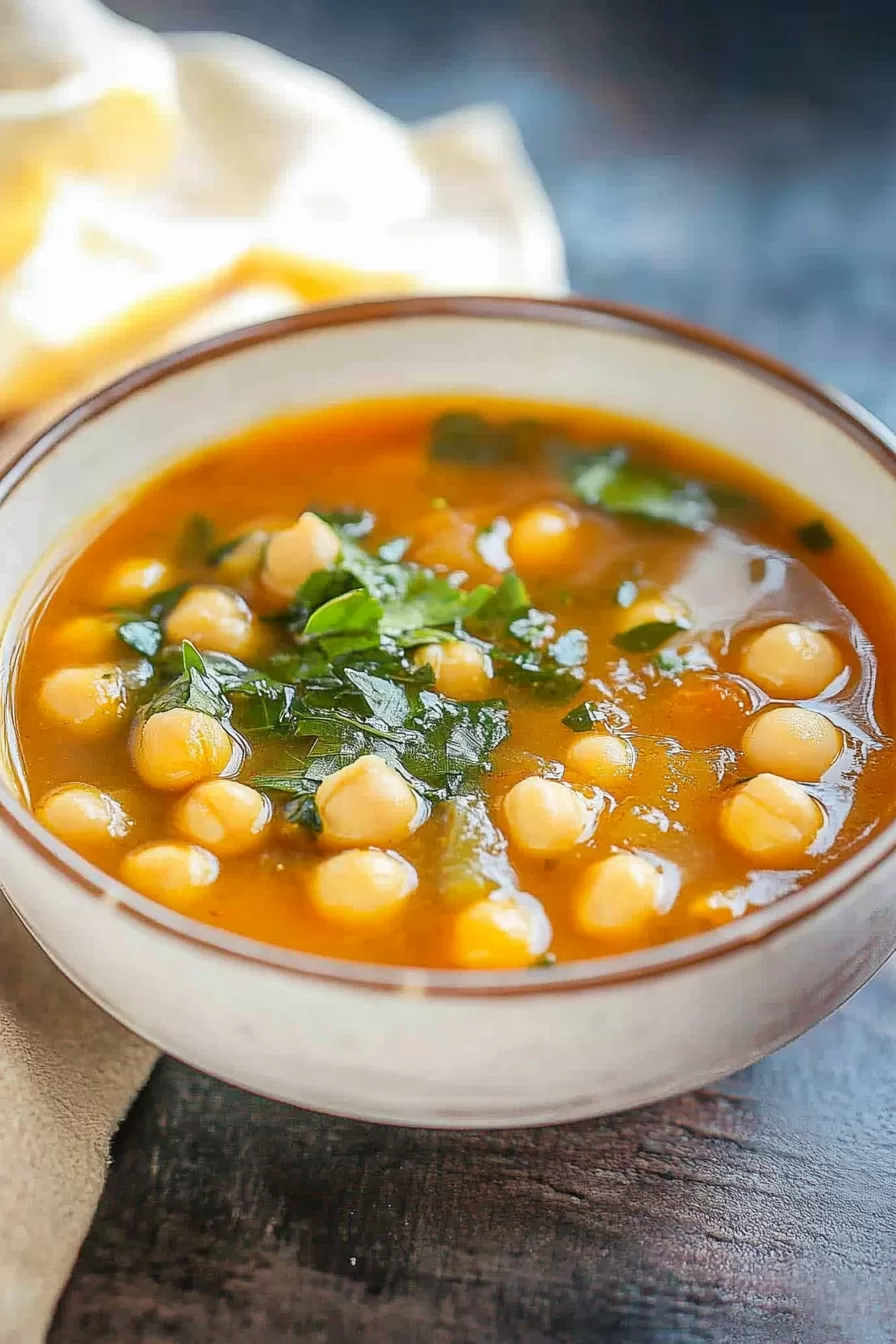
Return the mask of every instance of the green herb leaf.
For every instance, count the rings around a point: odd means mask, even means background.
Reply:
[[[372,531],[376,522],[375,514],[367,510],[340,509],[325,511],[314,509],[314,513],[343,536],[357,540],[364,537]]]
[[[525,584],[516,573],[509,573],[504,575],[499,586],[477,612],[478,622],[484,624],[499,623],[506,626],[516,617],[527,612],[531,604],[531,600]]]
[[[457,702],[430,691],[421,691],[409,724],[413,731],[402,751],[400,764],[422,784],[422,793],[432,801],[443,801],[449,797],[470,794],[478,785],[480,774],[491,769],[491,755],[510,733],[506,702],[501,700]]]
[[[398,638],[410,631],[418,630],[424,627],[452,626],[474,617],[494,595],[495,590],[489,585],[479,585],[471,591],[460,589],[442,577],[421,569],[411,577],[404,599],[385,603],[380,631],[387,637]]]
[[[121,620],[117,628],[117,634],[124,644],[146,657],[155,658],[164,646],[164,621],[183,596],[192,585],[185,582],[151,596],[143,611],[126,611],[119,609],[118,614]]]
[[[357,581],[348,571],[337,569],[315,571],[307,578],[299,590],[295,602],[296,607],[304,607],[308,615],[332,600],[359,587]]]
[[[187,591],[194,585],[189,582],[182,582],[166,590],[161,591],[153,595],[146,606],[145,615],[161,624],[167,617]]]
[[[551,639],[555,632],[554,616],[531,607],[527,612],[511,621],[508,627],[508,633],[515,639],[531,648],[541,648]]]
[[[380,720],[389,727],[398,728],[406,723],[409,713],[409,704],[407,696],[400,685],[384,678],[351,668],[346,668],[345,677],[359,690],[374,718]]]
[[[256,788],[273,792],[281,792],[289,794],[308,796],[309,792],[306,782],[306,777],[303,771],[286,771],[280,772],[272,771],[253,776],[249,782]],[[309,791],[313,794],[314,788]]]
[[[393,765],[423,797],[434,803],[476,791],[481,774],[491,768],[491,755],[509,732],[506,705],[501,701],[458,703],[425,689],[416,693],[414,705],[398,687],[376,684],[379,679],[347,676],[351,694],[362,694],[363,713],[345,707],[345,691],[329,690],[330,707],[297,702],[288,727],[294,739],[309,739],[301,770],[261,775],[254,781],[258,787],[289,792],[297,796],[313,793],[321,779],[365,754],[376,753]],[[366,717],[376,709],[376,717]]]
[[[147,618],[124,621],[117,629],[117,634],[124,644],[148,658],[155,658],[165,641],[162,629],[158,622]]]
[[[342,547],[341,568],[353,577],[357,584],[365,589],[372,596],[383,602],[403,598],[415,569],[402,563],[384,560],[365,551],[348,533],[337,527]]]
[[[684,632],[690,628],[689,624],[683,621],[649,621],[617,634],[612,641],[615,646],[627,652],[640,653],[652,652],[675,634]]]
[[[195,646],[189,640],[183,640],[182,645],[182,656],[184,672],[188,674],[193,670],[204,676],[207,675],[207,668],[203,657]]]
[[[215,531],[214,524],[207,516],[197,513],[188,518],[181,532],[176,549],[178,563],[185,566],[204,565],[208,564],[215,547]]]
[[[492,424],[480,415],[470,412],[450,412],[439,417],[431,427],[430,456],[434,461],[465,466],[493,467],[510,463],[515,455],[514,442],[506,427]]]
[[[209,671],[201,654],[189,641],[183,641],[181,650],[183,670],[180,676],[150,701],[144,712],[147,717],[176,708],[184,708],[208,715],[221,721],[229,720],[231,713],[231,706],[219,683]]]
[[[833,548],[836,540],[823,520],[817,519],[795,529],[795,534],[800,543],[809,551],[820,554]]]
[[[312,612],[304,626],[303,635],[307,638],[318,638],[325,635],[355,633],[365,633],[376,634],[383,615],[383,606],[365,590],[355,589],[329,600]]]
[[[561,720],[562,724],[577,733],[589,731],[599,724],[605,724],[612,715],[613,706],[607,703],[589,700],[581,703],[567,713]]]
[[[304,796],[294,798],[283,808],[283,817],[289,823],[303,827],[315,838],[323,832],[323,822],[313,794]]]
[[[130,667],[122,669],[122,678],[127,689],[132,692],[139,693],[145,690],[153,680],[155,675],[155,669],[152,662],[142,656],[136,663]]]
[[[628,450],[620,445],[613,445],[592,454],[580,455],[573,460],[570,474],[572,487],[578,498],[588,505],[597,506],[602,503],[605,491],[628,461]]]
[[[295,651],[278,651],[266,661],[266,668],[276,679],[295,685],[306,682],[326,678],[330,675],[331,665],[324,649],[316,645],[310,645]]]
[[[491,654],[496,674],[510,683],[527,690],[542,700],[558,703],[570,698],[579,691],[585,676],[583,667],[561,667],[547,652],[530,649],[514,652],[494,647]]]
[[[650,521],[675,525],[697,531],[705,530],[716,517],[717,503],[713,496],[714,488],[657,468],[643,467],[630,462],[627,449],[616,445],[581,459],[572,466],[571,487],[582,501],[612,514],[635,516]]]
[[[686,668],[686,661],[680,654],[669,650],[661,650],[655,657],[653,661],[658,671],[669,676],[679,676]]]

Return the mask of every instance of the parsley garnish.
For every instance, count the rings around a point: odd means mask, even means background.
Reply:
[[[304,745],[306,753],[301,770],[259,775],[254,781],[256,786],[300,797],[313,794],[322,778],[366,754],[377,754],[393,765],[426,800],[432,803],[475,792],[481,774],[491,768],[491,755],[509,733],[506,704],[499,700],[459,703],[425,689],[409,694],[399,684],[348,668],[336,689],[295,700],[284,730]]]
[[[158,622],[150,619],[137,618],[122,623],[117,630],[118,637],[129,647],[148,658],[155,658],[164,643],[163,632]]]
[[[836,540],[823,520],[817,519],[795,529],[795,534],[800,543],[809,551],[820,554],[833,548]]]
[[[312,794],[301,797],[293,798],[284,806],[283,817],[288,822],[302,827],[315,837],[323,831],[323,823],[315,800]]]
[[[212,557],[215,551],[215,526],[209,518],[201,514],[195,514],[188,518],[181,532],[177,545],[177,557],[179,564],[184,566],[207,565],[212,563]]]
[[[617,647],[627,652],[640,653],[652,652],[677,633],[682,633],[689,629],[690,625],[683,621],[674,620],[672,621],[649,621],[615,635],[612,642]]]
[[[561,720],[562,724],[575,732],[588,732],[597,724],[604,724],[612,716],[613,706],[602,702],[590,700],[583,702],[568,712]]]
[[[631,461],[629,450],[623,445],[612,445],[574,461],[570,473],[572,489],[581,501],[612,514],[633,516],[649,521],[674,525],[702,532],[715,520],[719,509],[744,505],[743,497],[715,486],[688,479],[660,468],[640,465]]]
[[[208,715],[222,721],[229,719],[231,712],[231,704],[222,690],[220,681],[209,669],[199,651],[188,641],[184,641],[181,648],[182,673],[147,704],[144,711],[145,717],[177,708],[184,708]]]
[[[497,675],[548,700],[563,700],[576,693],[583,681],[588,642],[582,630],[557,631],[553,615],[533,608],[524,582],[509,572],[497,588],[484,584],[469,590],[427,568],[403,560],[404,542],[369,552],[357,539],[374,525],[370,515],[329,515],[342,544],[336,567],[309,576],[288,610],[276,617],[294,645],[272,655],[261,669],[224,654],[201,654],[187,642],[178,651],[164,646],[164,619],[188,585],[156,596],[143,613],[126,613],[121,636],[154,661],[154,675],[168,682],[146,706],[146,715],[184,706],[229,721],[250,739],[260,735],[290,743],[291,767],[260,774],[257,785],[290,796],[289,818],[314,833],[313,797],[323,777],[371,752],[393,764],[428,803],[476,795],[482,773],[491,769],[492,754],[509,733],[507,704],[501,699],[462,703],[435,692],[432,668],[414,663],[410,650],[423,643],[460,638],[473,639],[492,659]]]
[[[123,619],[117,629],[118,637],[129,647],[148,658],[155,658],[164,645],[164,621],[190,587],[190,583],[184,582],[156,594],[151,598],[142,612],[118,612]]]
[[[493,424],[477,413],[469,412],[449,412],[436,419],[431,432],[430,455],[436,461],[468,466],[498,466],[510,464],[516,456],[514,440],[508,426]]]
[[[531,607],[528,589],[516,574],[506,574],[499,587],[480,609],[474,625],[475,632],[493,641],[490,651],[496,675],[546,700],[560,702],[577,693],[585,676],[584,667],[588,649],[587,638],[582,631],[573,629],[557,636],[553,616]]]

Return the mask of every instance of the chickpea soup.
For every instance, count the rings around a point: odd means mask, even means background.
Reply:
[[[894,593],[859,545],[796,496],[708,447],[659,428],[588,411],[495,401],[419,398],[358,404],[270,422],[183,461],[141,489],[92,532],[33,617],[13,687],[24,791],[45,828],[142,894],[206,923],[289,949],[381,963],[485,969],[539,967],[657,944],[711,927],[785,896],[837,862],[893,813],[893,696],[879,683],[878,664],[893,657]]]

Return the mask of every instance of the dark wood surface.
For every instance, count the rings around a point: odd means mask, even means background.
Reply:
[[[54,1326],[52,1343],[263,1344],[284,1339],[339,1344],[890,1344],[896,1332],[896,968],[893,963],[839,1012],[786,1050],[714,1088],[612,1119],[533,1131],[471,1134],[401,1131],[303,1113],[247,1096],[169,1061],[161,1063],[119,1135],[107,1191]],[[440,5],[390,0],[120,0],[122,13],[158,27],[228,27],[263,39],[341,76],[399,116],[417,118],[465,101],[499,98],[515,113],[561,217],[577,289],[656,306],[717,325],[836,383],[891,421],[896,420],[896,25],[891,3],[748,0],[732,6],[702,0],[460,0]]]

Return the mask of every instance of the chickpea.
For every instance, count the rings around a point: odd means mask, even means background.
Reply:
[[[630,936],[642,929],[657,912],[662,891],[662,876],[655,866],[642,857],[628,853],[617,853],[591,865],[582,873],[574,893],[574,918],[581,932],[597,936]]]
[[[131,740],[131,755],[136,772],[147,785],[160,790],[173,791],[183,790],[203,780],[221,775],[231,763],[236,745],[220,722],[206,714],[184,708],[176,708],[154,714],[138,722]]]
[[[768,710],[752,721],[743,736],[742,747],[747,766],[753,771],[770,773],[794,780],[818,781],[842,751],[842,736],[838,728],[820,713],[803,708],[782,706]]]
[[[57,837],[74,848],[96,848],[124,838],[134,823],[114,798],[93,786],[80,783],[72,783],[55,788],[43,797],[35,810],[36,819]]]
[[[214,883],[219,873],[219,862],[212,853],[196,845],[173,841],[149,843],[133,850],[124,858],[120,872],[122,881],[143,895],[178,908],[188,907],[202,895],[205,889]]]
[[[529,966],[548,947],[551,937],[551,926],[540,903],[531,897],[497,891],[490,896],[467,906],[457,915],[454,925],[452,944],[452,961],[461,968],[478,970],[501,970]]]
[[[784,623],[768,628],[749,642],[742,652],[740,660],[740,673],[775,698],[806,699],[820,695],[842,671],[844,663],[840,652],[828,636],[805,625]]]
[[[201,650],[210,650],[241,658],[249,653],[255,640],[255,634],[252,613],[246,602],[237,594],[213,586],[198,586],[189,589],[178,602],[168,616],[165,625],[166,638],[173,644],[188,640]]]
[[[314,572],[331,568],[337,561],[341,548],[339,537],[334,530],[314,513],[304,512],[293,526],[272,536],[267,546],[262,572],[262,581],[266,589],[275,596],[288,601],[292,599],[305,580]]]
[[[762,773],[738,787],[723,803],[720,814],[720,828],[724,839],[757,866],[774,868],[791,866],[801,860],[819,832],[823,819],[821,808],[800,784],[770,773]]]
[[[379,757],[371,754],[363,756],[325,778],[317,788],[316,801],[323,825],[322,840],[334,847],[387,846],[396,844],[409,837],[420,817],[421,807],[420,800],[398,771]]]
[[[655,597],[646,597],[636,601],[629,607],[621,610],[616,623],[617,633],[624,633],[644,625],[654,623],[678,623],[684,627],[690,625],[690,614],[686,605],[675,597],[668,595]]]
[[[123,720],[127,707],[127,693],[121,670],[112,664],[103,663],[86,667],[62,668],[48,675],[38,689],[38,707],[43,717],[49,722],[63,727],[73,735],[85,740],[97,740],[112,734]]]
[[[346,850],[319,862],[312,875],[310,889],[311,903],[319,916],[347,928],[368,928],[391,920],[398,914],[417,885],[417,875],[410,863],[396,855],[372,848]]]
[[[103,604],[110,607],[139,607],[153,594],[171,585],[173,575],[170,566],[165,562],[157,558],[138,557],[122,561],[113,568],[107,577],[103,592]]]
[[[475,645],[465,640],[453,640],[425,645],[415,651],[414,662],[419,666],[427,664],[434,670],[436,690],[449,698],[461,701],[483,699],[489,695],[492,672],[491,660]]]
[[[585,799],[567,784],[531,775],[515,784],[504,798],[504,812],[511,839],[516,846],[535,856],[546,858],[567,852],[587,838],[593,825],[593,815]]]
[[[581,736],[571,744],[566,753],[566,765],[591,783],[609,791],[626,783],[631,777],[636,759],[634,746],[626,739],[600,732],[593,732]]]
[[[85,615],[68,619],[54,631],[52,638],[53,651],[60,657],[81,665],[95,663],[109,659],[121,648],[116,631],[116,622],[106,617]]]
[[[549,504],[531,507],[520,514],[513,523],[508,545],[508,551],[515,565],[521,569],[539,572],[555,570],[567,564],[574,553],[579,518],[573,510],[562,504]]]
[[[173,823],[182,835],[222,857],[246,853],[258,848],[262,843],[272,815],[271,803],[264,794],[235,780],[218,778],[196,784],[174,808]]]

